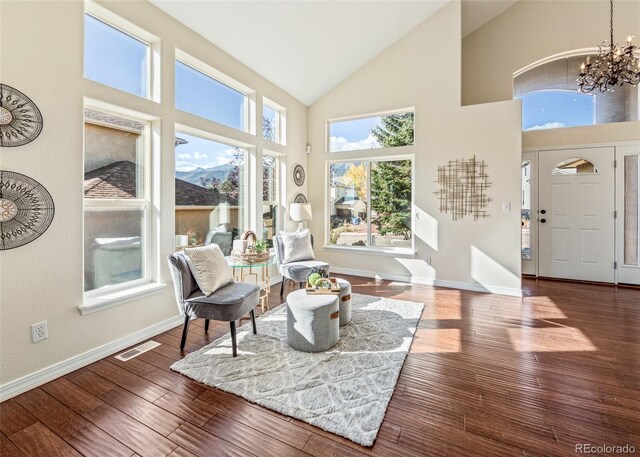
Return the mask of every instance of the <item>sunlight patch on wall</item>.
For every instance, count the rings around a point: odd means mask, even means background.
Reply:
[[[521,288],[521,282],[520,277],[512,272],[489,256],[481,250],[472,245],[471,248],[471,258],[470,273],[472,278],[485,288],[488,292],[499,293],[501,292],[494,284],[500,284],[504,287]]]
[[[414,204],[415,223],[414,232],[415,237],[421,240],[434,250],[438,251],[438,220]]]

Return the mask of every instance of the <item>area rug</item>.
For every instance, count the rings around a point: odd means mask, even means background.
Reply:
[[[424,305],[419,303],[352,293],[352,319],[349,324],[340,328],[340,340],[333,349],[320,353],[305,353],[294,350],[287,343],[286,304],[281,305],[257,319],[258,335],[253,335],[250,322],[238,329],[238,357],[232,358],[230,334],[228,334],[173,364],[171,368],[197,381],[240,396],[254,403],[298,419],[366,446],[371,446],[376,438],[403,364],[412,342]]]

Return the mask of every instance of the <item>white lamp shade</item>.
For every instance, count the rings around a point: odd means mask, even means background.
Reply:
[[[312,214],[311,205],[307,203],[291,203],[290,208],[290,216],[293,221],[299,222],[312,220]]]

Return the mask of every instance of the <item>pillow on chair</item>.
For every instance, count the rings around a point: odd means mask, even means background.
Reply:
[[[188,248],[184,248],[184,252],[190,269],[200,289],[207,297],[220,288],[234,281],[231,269],[230,269],[219,246],[215,244],[211,244],[203,247]]]
[[[284,232],[280,232],[281,239],[284,249],[284,257],[281,263],[286,264],[291,262],[307,260],[314,260],[315,258],[311,241],[311,235],[309,229],[290,233]]]

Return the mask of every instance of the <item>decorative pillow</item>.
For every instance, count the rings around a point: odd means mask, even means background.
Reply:
[[[187,262],[196,281],[199,287],[206,296],[210,295],[220,288],[234,281],[231,269],[228,265],[219,246],[215,244],[211,244],[203,247],[188,248],[184,248],[184,252],[186,256]]]
[[[311,235],[309,229],[289,233],[280,231],[280,234],[284,249],[284,257],[281,263],[286,264],[291,262],[307,260],[314,260],[315,258],[311,241]]]

